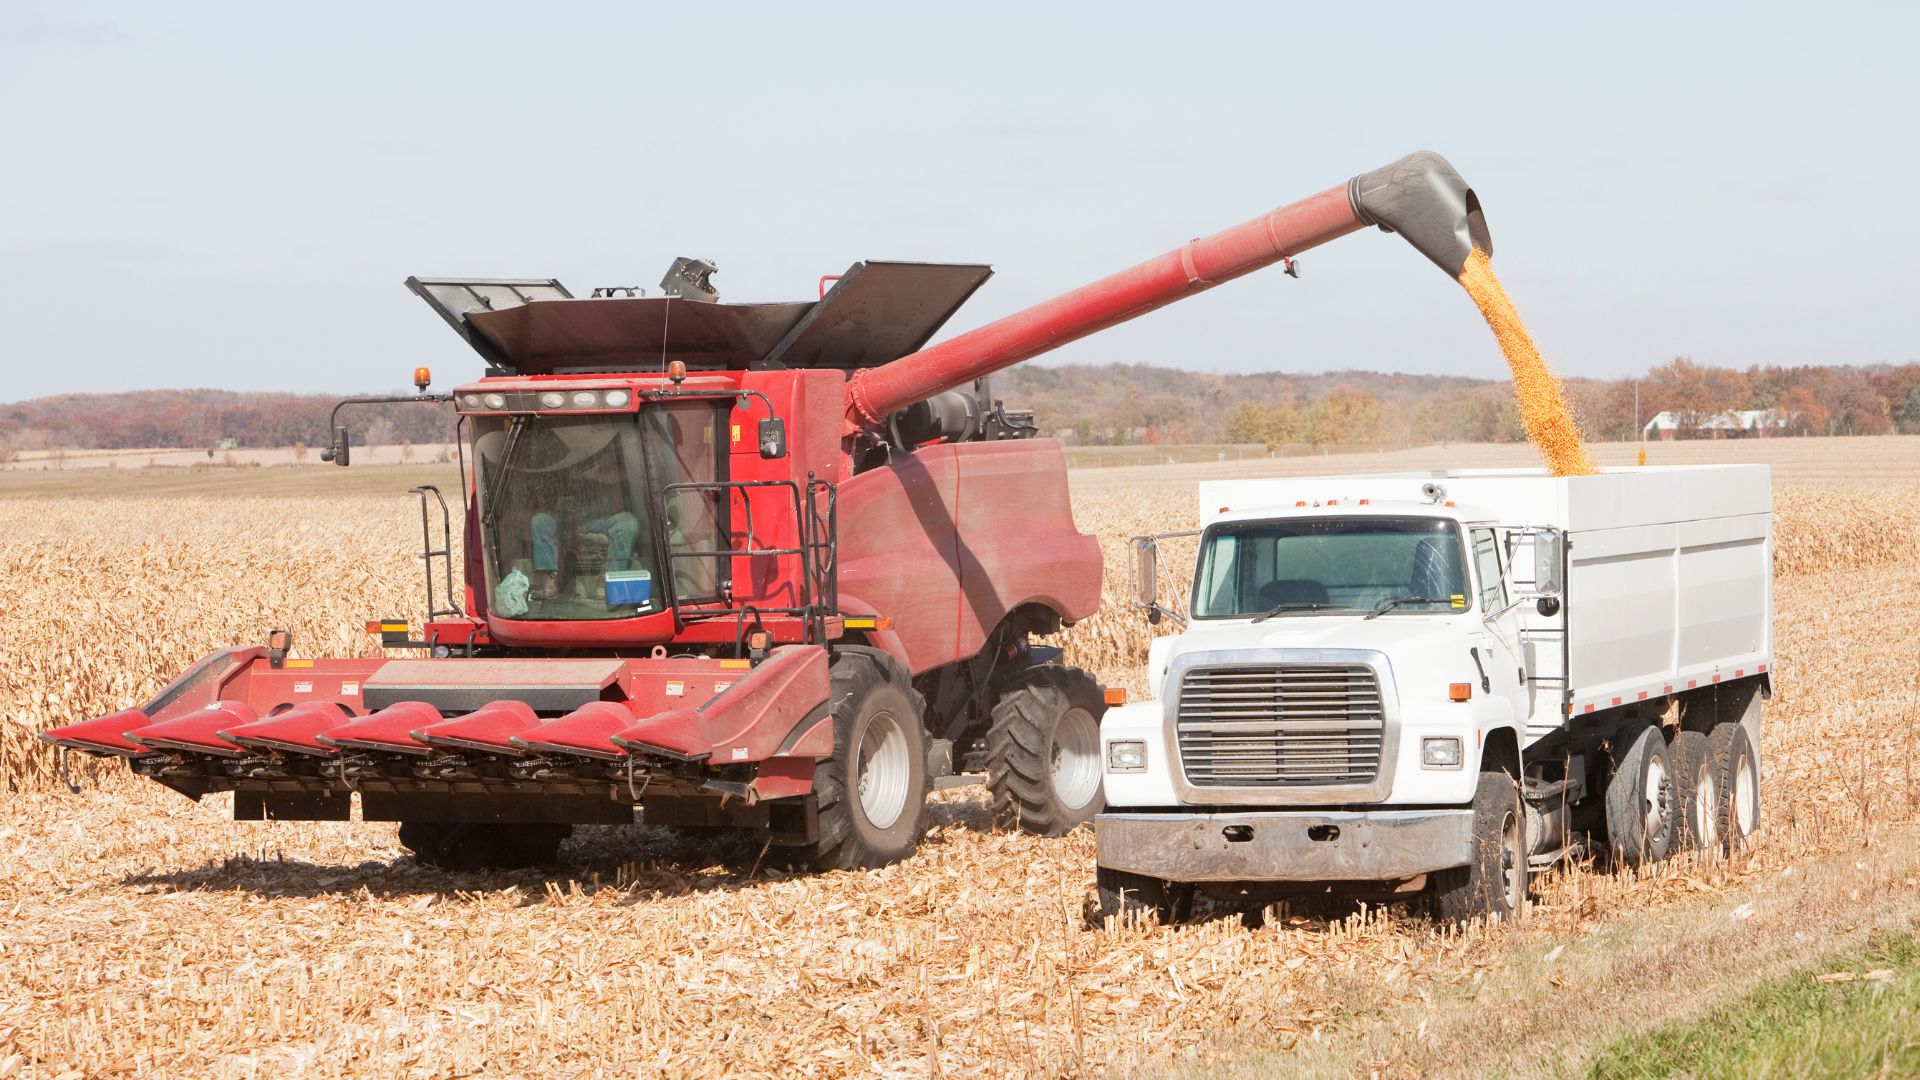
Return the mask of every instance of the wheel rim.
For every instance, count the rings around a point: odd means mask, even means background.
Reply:
[[[880,829],[890,828],[899,819],[906,806],[911,767],[908,739],[897,718],[889,712],[882,711],[870,716],[863,732],[858,753],[856,790],[863,814],[871,825]]]
[[[1734,814],[1738,828],[1738,835],[1743,838],[1751,834],[1758,816],[1757,792],[1752,773],[1752,757],[1744,753],[1737,762],[1733,782],[1733,793]]]
[[[1700,846],[1710,848],[1718,843],[1717,814],[1718,800],[1717,783],[1710,763],[1703,763],[1697,771],[1692,819],[1694,835]]]
[[[1074,708],[1061,716],[1055,726],[1051,751],[1051,773],[1056,798],[1067,808],[1077,810],[1085,807],[1092,801],[1099,787],[1101,778],[1099,751],[1098,725],[1085,710]]]
[[[1522,848],[1518,815],[1509,812],[1504,816],[1502,826],[1502,838],[1503,886],[1508,912],[1518,912],[1523,904],[1525,891],[1526,856]]]
[[[1644,830],[1647,844],[1650,851],[1659,843],[1664,828],[1669,818],[1667,800],[1670,787],[1666,762],[1659,754],[1649,755],[1644,781]]]

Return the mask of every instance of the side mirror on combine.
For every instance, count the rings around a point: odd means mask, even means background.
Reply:
[[[320,455],[322,461],[330,461],[339,466],[348,466],[350,462],[350,438],[348,429],[344,426],[335,426],[332,444],[323,450]]]
[[[787,433],[784,419],[776,417],[758,421],[758,440],[760,455],[766,459],[777,459],[787,456]]]

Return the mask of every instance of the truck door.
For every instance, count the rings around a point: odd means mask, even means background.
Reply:
[[[1471,527],[1469,531],[1482,632],[1477,647],[1492,693],[1506,698],[1512,703],[1515,720],[1524,729],[1531,710],[1523,652],[1520,642],[1518,617],[1509,604],[1508,586],[1501,561],[1501,545],[1492,527]]]

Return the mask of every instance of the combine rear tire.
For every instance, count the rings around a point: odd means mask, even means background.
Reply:
[[[833,754],[818,764],[813,783],[817,806],[817,840],[804,853],[805,860],[819,870],[884,866],[913,854],[925,831],[924,808],[928,787],[922,696],[912,688],[909,674],[896,662],[878,651],[844,649],[832,673]]]
[[[1096,893],[1085,913],[1090,928],[1101,929],[1109,918],[1119,915],[1121,924],[1139,923],[1151,915],[1165,925],[1172,925],[1190,918],[1197,889],[1193,884],[1176,883],[1101,866],[1096,868]]]
[[[1102,689],[1092,676],[1077,668],[1048,663],[1020,673],[998,698],[987,737],[989,782],[996,824],[1044,836],[1060,836],[1095,817],[1104,806],[1099,722],[1106,708]]]
[[[1643,721],[1623,726],[1612,739],[1612,773],[1604,799],[1608,840],[1613,859],[1621,865],[1638,866],[1664,860],[1672,851],[1677,818],[1675,811],[1676,791],[1674,759],[1661,728]]]
[[[1473,802],[1473,849],[1469,864],[1430,874],[1429,907],[1434,920],[1453,926],[1476,918],[1511,919],[1523,914],[1528,888],[1528,861],[1523,810],[1519,788],[1511,775],[1503,771],[1481,772]]]
[[[541,824],[457,823],[406,821],[399,826],[399,838],[421,864],[448,870],[517,869],[547,865],[555,862],[558,846],[573,833],[570,825]]]
[[[1738,722],[1726,722],[1716,726],[1708,736],[1709,753],[1718,787],[1715,812],[1721,849],[1729,854],[1744,848],[1759,825],[1759,781],[1758,762],[1746,728]]]

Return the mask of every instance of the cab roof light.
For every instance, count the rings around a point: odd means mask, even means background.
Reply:
[[[1104,703],[1110,706],[1122,705],[1126,703],[1127,693],[1124,687],[1107,687],[1102,689]]]
[[[431,382],[431,376],[430,369],[425,366],[415,367],[413,374],[413,381],[418,391],[424,394]]]
[[[1458,682],[1449,684],[1448,695],[1450,701],[1461,702],[1470,700],[1472,696],[1472,683]]]

